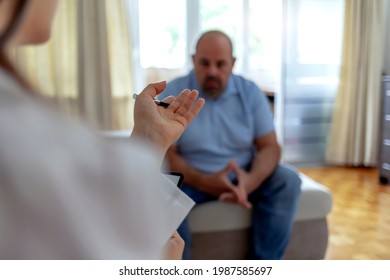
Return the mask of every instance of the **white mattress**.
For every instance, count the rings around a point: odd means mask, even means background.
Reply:
[[[224,230],[244,229],[250,227],[251,223],[251,212],[248,210],[238,205],[213,201],[195,207],[189,214],[189,221],[192,232],[204,232]],[[295,219],[297,221],[315,219],[325,217],[331,210],[333,202],[330,190],[306,176],[307,175],[300,174],[302,181],[301,189],[302,191]]]

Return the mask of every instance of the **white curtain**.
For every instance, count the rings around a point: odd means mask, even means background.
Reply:
[[[283,23],[285,28],[283,34],[283,61],[281,83],[281,91],[276,94],[276,111],[275,118],[277,125],[279,138],[283,147],[283,161],[293,164],[303,164],[324,163],[327,138],[330,130],[332,111],[337,93],[342,49],[344,13],[344,0],[285,0]]]
[[[333,115],[333,119],[326,158],[329,163],[341,165],[362,166],[375,166],[377,162],[380,117],[381,75],[383,60],[384,30],[384,0],[346,0],[346,6],[343,54],[339,88]]]

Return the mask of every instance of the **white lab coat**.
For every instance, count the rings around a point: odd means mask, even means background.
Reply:
[[[154,155],[153,148],[140,143],[119,144],[107,143],[84,125],[68,119],[27,93],[10,77],[0,69],[0,259],[156,259],[160,257],[160,251],[162,247],[187,214],[193,205],[192,201],[159,172],[160,164]]]

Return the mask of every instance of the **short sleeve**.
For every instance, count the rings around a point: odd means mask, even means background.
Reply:
[[[270,133],[274,131],[274,119],[270,104],[265,94],[258,86],[251,82],[249,86],[249,90],[252,94],[251,93],[251,98],[253,98],[253,102],[250,103],[251,109],[253,113],[254,117],[254,132],[256,137],[260,137]]]

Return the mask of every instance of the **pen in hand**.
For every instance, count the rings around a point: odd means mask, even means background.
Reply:
[[[161,106],[165,108],[167,108],[170,104],[157,99],[154,99],[154,103],[155,101],[156,105]],[[133,95],[133,99],[136,99],[138,95],[135,93]]]

